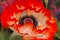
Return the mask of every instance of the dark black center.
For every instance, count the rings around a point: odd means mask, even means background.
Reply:
[[[22,25],[27,22],[29,22],[33,23],[35,27],[38,25],[37,19],[33,16],[26,16],[28,15],[21,17],[19,23],[19,24],[23,24]]]

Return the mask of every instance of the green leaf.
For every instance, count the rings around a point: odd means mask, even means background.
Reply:
[[[22,37],[14,32],[14,34],[13,32],[10,38],[10,40],[22,40]]]
[[[0,40],[4,40],[4,34],[0,32]]]
[[[60,21],[57,22],[58,28],[58,32],[60,32]]]

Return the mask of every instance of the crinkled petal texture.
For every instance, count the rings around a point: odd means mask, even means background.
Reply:
[[[8,7],[5,8],[4,12],[2,13],[2,15],[1,15],[1,23],[2,23],[2,26],[3,28],[9,28],[19,34],[18,34],[23,36],[26,37],[27,40],[29,40],[29,37],[31,40],[53,40],[53,37],[57,30],[57,28],[56,28],[56,19],[51,16],[50,16],[50,11],[45,8],[44,7],[43,4],[40,2],[40,0],[15,0],[15,2],[12,3],[12,5]],[[23,18],[23,16],[29,15],[28,16],[30,17],[30,16],[34,16],[37,19],[36,21],[37,21],[38,24],[37,24],[37,26],[34,26],[34,23],[35,21],[34,22],[31,22],[29,21],[30,19],[29,20],[27,19],[25,21],[23,21],[24,22],[24,24],[21,24],[19,23],[22,17]],[[29,22],[27,22],[28,20]],[[24,38],[23,40],[25,40]]]

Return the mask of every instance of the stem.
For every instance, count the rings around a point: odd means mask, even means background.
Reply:
[[[59,34],[54,34],[59,38],[60,40],[60,36],[57,35]]]

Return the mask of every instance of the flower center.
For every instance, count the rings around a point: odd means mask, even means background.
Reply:
[[[28,23],[33,23],[33,20],[30,18],[26,18],[22,21],[25,23],[30,22]]]
[[[26,23],[30,23],[34,24],[35,28],[38,24],[38,22],[35,17],[31,16],[24,16],[20,18],[19,24],[23,24],[22,25]]]

